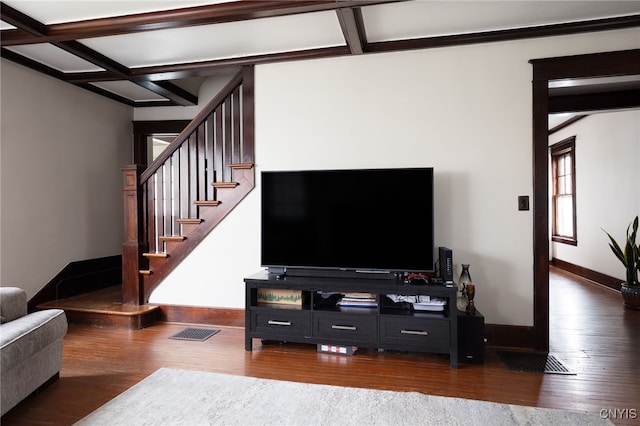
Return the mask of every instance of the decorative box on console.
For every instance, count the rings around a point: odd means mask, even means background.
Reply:
[[[317,352],[353,356],[358,348],[357,346],[347,346],[335,345],[321,344],[317,344]]]
[[[302,305],[302,291],[300,290],[281,289],[259,288],[257,292],[257,302],[260,303],[275,304],[298,305]]]

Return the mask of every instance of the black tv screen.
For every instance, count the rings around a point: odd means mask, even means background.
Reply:
[[[263,266],[269,267],[334,269],[375,271],[429,272],[434,270],[434,233],[433,168],[403,168],[396,169],[319,170],[309,171],[262,171],[261,257]]]

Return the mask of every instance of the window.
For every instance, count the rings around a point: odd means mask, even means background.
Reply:
[[[170,134],[153,134],[147,136],[147,165],[150,165],[168,146],[178,135],[178,133],[174,133]]]
[[[575,136],[574,136],[550,146],[551,156],[551,162],[553,185],[552,205],[553,209],[552,226],[552,241],[559,242],[573,245],[577,245],[576,219],[576,195],[575,162]]]

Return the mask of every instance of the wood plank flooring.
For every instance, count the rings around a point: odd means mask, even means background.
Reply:
[[[553,268],[550,281],[551,352],[576,375],[558,375],[508,371],[493,349],[487,349],[484,365],[461,364],[458,369],[450,369],[448,356],[360,350],[352,357],[317,353],[314,346],[293,344],[264,346],[254,340],[254,352],[244,351],[244,332],[243,328],[219,327],[222,331],[204,342],[172,340],[168,338],[185,328],[185,324],[160,323],[141,330],[127,330],[79,325],[71,325],[64,343],[64,359],[60,379],[38,394],[28,398],[2,418],[2,425],[68,425],[80,419],[161,367],[178,368],[293,381],[405,391],[416,391],[436,395],[470,398],[505,403],[589,411],[597,414],[602,410],[619,410],[614,423],[622,425],[640,424],[640,312],[623,309],[620,294],[594,284]]]

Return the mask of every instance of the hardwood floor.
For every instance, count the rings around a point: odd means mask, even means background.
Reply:
[[[128,330],[72,325],[65,339],[63,367],[59,380],[40,393],[28,398],[2,418],[2,425],[45,425],[72,424],[161,367],[188,369],[293,381],[407,391],[534,406],[589,411],[595,413],[610,409],[615,424],[640,424],[640,313],[623,308],[620,295],[614,291],[594,285],[563,271],[553,269],[550,282],[551,352],[576,375],[524,373],[509,371],[491,348],[487,350],[484,365],[461,364],[458,369],[450,369],[448,356],[359,350],[353,357],[317,353],[314,346],[292,344],[263,346],[256,340],[252,353],[244,350],[244,332],[242,328],[218,327],[222,332],[203,342],[173,340],[168,338],[184,328],[185,324],[162,323],[140,330]]]

